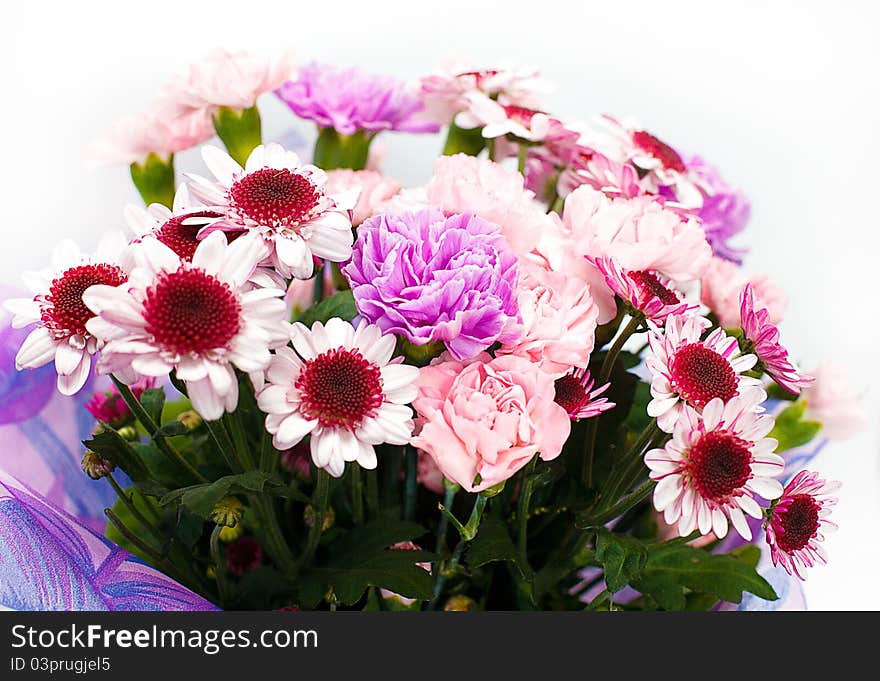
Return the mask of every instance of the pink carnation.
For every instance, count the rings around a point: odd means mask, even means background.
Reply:
[[[393,179],[371,170],[354,171],[347,169],[340,169],[327,172],[328,179],[325,188],[330,194],[345,193],[352,191],[359,191],[358,199],[353,211],[352,223],[355,227],[365,220],[383,211],[388,201],[400,191],[401,187],[400,183]]]
[[[589,186],[581,186],[566,198],[563,219],[572,236],[574,246],[580,255],[611,256],[623,269],[638,271],[651,270],[656,271],[676,281],[699,279],[711,259],[711,249],[697,220],[684,216],[665,208],[648,196],[628,198],[611,198]]]
[[[418,396],[413,403],[420,417],[421,431],[412,441],[413,445],[428,452],[445,476],[471,492],[482,491],[510,478],[538,453],[543,460],[552,460],[559,455],[570,432],[570,421],[565,409],[555,403],[554,379],[528,360],[517,356],[504,356],[493,359],[485,352],[469,363],[452,360],[448,353],[420,371]]]
[[[525,189],[523,175],[486,159],[460,154],[438,158],[435,163],[434,174],[425,189],[426,202],[448,213],[470,213],[500,226],[504,235],[516,253],[521,255],[529,252],[537,243],[543,230],[552,228],[549,218],[535,201],[533,192]]]
[[[191,65],[186,74],[178,75],[169,85],[165,94],[166,98],[184,110],[205,112],[209,116],[221,106],[240,110],[252,107],[260,95],[275,89],[287,81],[294,72],[291,56],[287,53],[271,58],[250,53],[245,51],[231,52],[217,48],[201,60]]]
[[[163,102],[146,112],[127,116],[117,121],[105,137],[101,139],[93,146],[90,155],[95,162],[105,164],[123,164],[143,163],[150,154],[154,153],[164,159],[175,153],[191,148],[214,136],[214,129],[209,117],[185,115],[175,107]]]
[[[701,279],[700,301],[709,308],[715,315],[722,327],[729,329],[740,327],[740,296],[746,284],[751,282],[753,292],[759,304],[767,308],[769,315],[768,321],[773,324],[778,324],[784,316],[786,301],[784,291],[770,281],[768,275],[753,275],[747,279],[734,262],[713,256]]]
[[[839,440],[847,439],[864,428],[867,422],[867,417],[863,406],[858,398],[853,392],[843,367],[831,361],[825,361],[808,374],[815,378],[812,384],[803,389],[801,398],[806,402],[807,408],[805,418],[822,423],[822,434],[830,439]]]
[[[425,452],[419,449],[418,454],[417,481],[430,491],[436,494],[443,494],[445,490],[443,473],[431,457]]]
[[[597,324],[598,310],[591,296],[587,282],[540,266],[527,260],[520,264],[518,286],[518,303],[524,329],[523,336],[516,342],[505,345],[497,351],[502,354],[512,354],[528,359],[553,376],[560,377],[573,367],[586,368],[594,345],[594,335]]]

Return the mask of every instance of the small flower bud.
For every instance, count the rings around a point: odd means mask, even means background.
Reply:
[[[117,432],[123,439],[130,442],[138,440],[138,435],[137,431],[135,427],[131,425],[126,425],[119,428]]]
[[[333,508],[329,507],[322,523],[322,532],[329,530],[335,523],[335,512]],[[303,514],[303,519],[306,525],[310,528],[315,524],[315,511],[312,505],[307,505]]]
[[[105,459],[95,452],[90,450],[86,450],[83,456],[81,466],[83,471],[93,480],[97,480],[104,477],[115,469],[115,465]]]
[[[196,412],[192,410],[187,410],[178,415],[177,420],[185,426],[189,431],[193,431],[203,424],[203,418]]]
[[[240,523],[244,510],[243,504],[236,497],[226,497],[216,503],[211,513],[211,520],[218,525],[224,526],[232,528]]]
[[[491,498],[497,495],[502,492],[507,481],[503,481],[480,492],[481,495],[486,498]]]
[[[224,543],[231,543],[240,537],[243,533],[244,529],[242,523],[239,523],[233,527],[224,526],[220,529],[219,536],[219,540]]]
[[[477,603],[471,598],[465,595],[454,595],[449,598],[443,608],[444,611],[459,611],[464,612],[476,610]]]

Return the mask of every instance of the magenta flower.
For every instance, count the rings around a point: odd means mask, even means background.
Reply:
[[[817,562],[824,564],[826,560],[825,552],[819,544],[824,538],[822,532],[836,530],[837,526],[827,519],[831,509],[837,502],[837,498],[830,495],[840,487],[840,483],[826,481],[813,472],[801,471],[786,486],[781,497],[772,507],[766,527],[766,539],[770,547],[773,565],[780,565],[790,574],[805,579],[801,572],[802,568],[811,567]]]
[[[130,410],[115,387],[111,387],[105,391],[96,391],[85,405],[85,409],[97,420],[108,424],[114,428],[118,428],[132,422],[134,418]],[[157,380],[153,377],[143,377],[130,387],[135,397],[140,398],[144,391],[155,387]]]
[[[298,117],[314,121],[319,127],[333,127],[341,134],[350,135],[360,130],[374,133],[384,130],[393,130],[417,133],[438,131],[440,125],[425,117],[423,104],[418,96],[408,91],[404,83],[393,78],[367,73],[355,68],[343,69],[327,65],[313,63],[300,68],[297,79],[286,83],[276,90],[276,94]]]
[[[461,360],[473,357],[496,342],[515,342],[519,337],[519,317],[516,298],[517,260],[497,225],[473,216],[456,214],[448,217],[433,208],[417,212],[372,217],[360,226],[351,261],[342,270],[351,285],[357,308],[363,316],[387,333],[401,334],[410,342],[420,345],[441,340],[455,358]]]
[[[787,349],[779,343],[780,335],[778,328],[769,321],[769,312],[766,307],[757,305],[751,283],[743,288],[740,299],[742,329],[745,341],[753,346],[753,351],[760,361],[765,371],[782,387],[792,393],[798,393],[812,382],[813,378],[805,375],[789,360]]]
[[[570,419],[575,420],[595,417],[606,411],[616,407],[615,403],[611,402],[605,397],[600,397],[610,386],[609,382],[594,390],[594,381],[588,369],[575,369],[555,381],[555,396],[554,401],[565,409]]]

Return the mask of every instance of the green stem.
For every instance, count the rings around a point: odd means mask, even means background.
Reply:
[[[449,518],[445,513],[441,513],[440,519],[437,532],[437,540],[435,546],[435,553],[439,555],[446,545],[446,537],[448,530],[449,522]],[[459,488],[459,485],[446,485],[443,504],[443,508],[451,509],[454,501],[455,496]]]
[[[621,483],[625,480],[631,471],[633,461],[638,461],[642,455],[645,447],[652,439],[658,430],[656,419],[652,419],[640,434],[632,446],[617,463],[613,472],[606,480],[601,489],[597,498],[600,503],[615,503]]]
[[[518,163],[517,168],[520,173],[524,175],[525,173],[526,164],[528,153],[528,146],[524,144],[520,144],[518,150]]]
[[[227,464],[230,470],[234,473],[241,472],[242,469],[235,456],[235,447],[222,421],[206,421],[204,423],[213,439],[217,447]]]
[[[137,535],[125,525],[117,515],[111,509],[107,508],[103,510],[110,522],[131,544],[139,549],[144,555],[149,557],[157,565],[168,565],[167,559],[162,555],[158,549],[145,541],[142,537]]]
[[[493,137],[487,140],[488,157],[490,161],[495,161],[496,147],[496,141]]]
[[[319,468],[317,472],[317,479],[312,501],[312,505],[314,512],[314,523],[310,529],[305,549],[297,564],[298,569],[310,562],[318,548],[329,501],[329,484],[330,476],[325,470]]]
[[[366,471],[367,505],[371,518],[375,518],[379,510],[378,476],[376,470]]]
[[[597,385],[603,385],[608,381],[615,362],[623,346],[644,320],[642,315],[634,315],[607,352],[601,367]],[[599,416],[595,416],[589,423],[586,439],[586,454],[583,460],[582,479],[587,488],[591,488],[593,483],[593,467],[595,452],[595,447],[598,430]]]
[[[271,441],[271,437],[268,432],[263,429],[261,436],[261,443],[259,461],[260,470],[269,473],[274,472],[278,462],[278,456]]]
[[[551,212],[561,213],[564,207],[564,199],[557,195],[552,204],[549,205],[548,213]]]
[[[619,517],[638,505],[648,498],[656,485],[655,481],[649,479],[613,506],[602,513],[596,518],[591,520],[591,524],[596,526],[603,525],[609,521]]]
[[[200,482],[208,482],[207,478],[200,473],[197,469],[169,444],[163,436],[157,434],[159,427],[144,408],[128,386],[111,374],[111,379],[120,395],[131,411],[148,432],[149,436],[157,446],[172,462],[177,464]]]
[[[521,569],[525,571],[529,571],[529,566],[527,554],[527,531],[528,525],[529,509],[535,481],[534,472],[538,458],[537,453],[528,465],[526,469],[517,509],[518,533],[518,541],[517,545],[521,564]]]
[[[438,575],[435,582],[433,596],[426,609],[430,611],[435,610],[441,595],[449,574],[454,573],[459,563],[464,550],[468,542],[462,538],[458,542],[448,563],[443,570],[438,570]]]
[[[235,457],[238,461],[243,470],[253,470],[256,465],[251,454],[241,420],[241,415],[239,410],[225,415],[224,421],[228,424],[228,428],[231,433],[234,446]]]
[[[313,295],[313,303],[316,305],[323,300],[325,292],[325,287],[324,268],[327,264],[323,264],[316,268]]]
[[[265,494],[256,494],[251,496],[251,505],[257,513],[260,519],[267,551],[283,573],[291,573],[295,566],[295,560],[279,525],[272,498]]]
[[[403,516],[404,520],[410,521],[415,519],[417,494],[417,469],[418,463],[417,450],[413,447],[407,445],[405,457],[405,485],[404,512]]]
[[[427,607],[428,611],[435,609],[448,576],[454,573],[466,546],[476,537],[482,517],[489,498],[481,494],[477,494],[471,514],[467,523],[463,526],[448,509],[441,504],[438,504],[439,509],[452,523],[460,533],[460,539],[455,548],[449,562],[438,569],[433,596]]]
[[[353,464],[350,468],[352,499],[352,506],[353,520],[356,526],[362,525],[364,521],[363,496],[363,488],[361,470],[359,464]]]
[[[122,488],[115,479],[111,472],[105,476],[108,481],[120,500],[139,523],[155,537],[161,541],[163,537],[161,533],[140,511],[134,503],[132,498]]]
[[[219,538],[222,526],[216,524],[210,537],[210,552],[214,566],[215,578],[221,603],[221,605],[225,605],[228,600],[229,594],[228,583],[226,579],[226,567],[221,555]]]

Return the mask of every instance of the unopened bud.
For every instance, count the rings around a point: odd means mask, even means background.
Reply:
[[[491,498],[497,495],[502,492],[505,486],[506,480],[499,483],[480,492],[482,496],[487,498]]]
[[[230,543],[236,540],[244,533],[243,523],[239,523],[233,527],[225,526],[221,527],[219,534],[219,540],[224,543]]]
[[[104,477],[115,470],[115,465],[105,459],[95,452],[90,450],[86,450],[83,456],[81,464],[82,470],[94,480],[97,480]]]
[[[196,412],[192,410],[187,410],[178,415],[177,420],[185,426],[189,431],[193,431],[202,425],[203,421],[202,417]]]
[[[211,513],[211,520],[218,525],[232,528],[236,526],[240,523],[244,510],[243,504],[236,497],[226,497],[216,503]]]
[[[333,508],[329,507],[322,523],[322,532],[329,530],[335,523],[335,512]],[[303,519],[306,525],[311,528],[315,522],[315,511],[312,505],[307,505],[303,514]]]
[[[138,440],[138,435],[137,431],[135,427],[131,425],[126,425],[121,427],[117,431],[118,435],[125,440],[130,442]]]
[[[465,595],[454,595],[449,598],[443,608],[444,611],[458,611],[465,612],[475,610],[477,605],[473,599]]]

